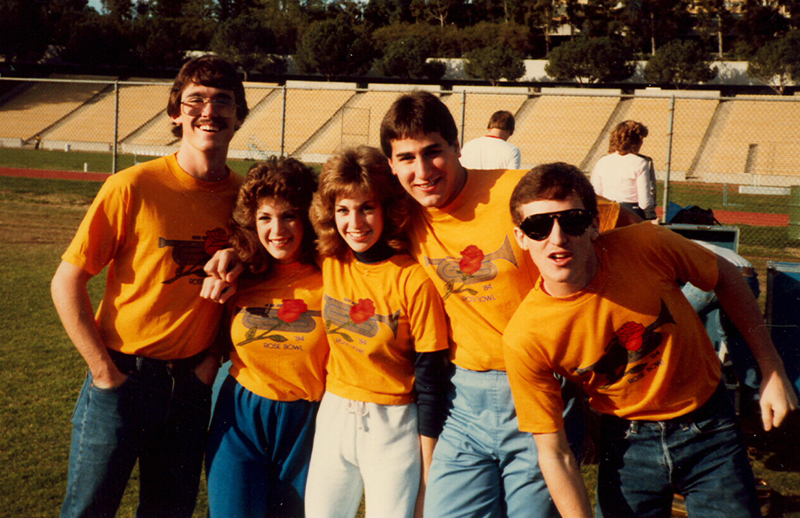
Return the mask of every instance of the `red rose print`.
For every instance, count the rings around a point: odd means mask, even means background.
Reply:
[[[287,323],[291,323],[296,321],[302,313],[306,312],[308,308],[305,302],[299,299],[284,299],[283,303],[278,311],[277,316],[283,321]]]
[[[462,257],[459,263],[460,270],[465,274],[470,275],[480,270],[485,255],[476,245],[470,245],[461,251]]]
[[[638,351],[643,344],[643,335],[646,330],[643,325],[635,322],[627,322],[615,333],[621,344],[629,351]]]
[[[373,302],[369,299],[359,299],[357,303],[350,308],[350,318],[354,323],[359,324],[363,323],[375,314],[375,307]]]
[[[219,250],[225,248],[228,244],[228,236],[226,231],[222,227],[206,232],[206,238],[204,244],[204,249],[207,254],[212,255]]]

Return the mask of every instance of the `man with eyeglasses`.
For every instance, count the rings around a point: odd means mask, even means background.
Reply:
[[[129,168],[108,179],[95,199],[53,278],[51,292],[57,310],[67,333],[86,362],[89,370],[74,412],[67,492],[61,511],[61,517],[114,516],[135,463],[139,461],[140,481],[138,517],[191,517],[195,505],[210,414],[211,387],[219,365],[219,353],[211,352],[222,307],[199,297],[207,259],[227,243],[229,219],[242,179],[226,166],[228,146],[248,112],[243,85],[232,65],[222,59],[206,56],[187,61],[174,81],[167,108],[175,135],[181,138],[179,150],[174,154]],[[87,289],[87,281],[109,266],[104,296],[95,317]]]
[[[753,475],[731,403],[720,380],[720,362],[701,322],[679,287],[685,280],[705,290],[713,290],[750,345],[762,369],[761,406],[764,430],[780,425],[798,403],[751,292],[737,268],[714,253],[662,227],[640,224],[600,234],[595,191],[582,171],[565,163],[540,165],[524,175],[509,200],[516,239],[542,274],[509,323],[504,336],[506,363],[521,430],[532,433],[539,451],[539,464],[562,517],[592,517],[589,498],[576,461],[569,448],[561,412],[563,404],[555,373],[582,385],[592,407],[602,415],[597,497],[597,517],[669,517],[674,493],[684,495],[689,516],[752,518],[760,513]]]

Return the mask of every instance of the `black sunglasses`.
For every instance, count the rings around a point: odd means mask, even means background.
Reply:
[[[573,209],[563,211],[530,215],[518,227],[530,238],[537,241],[543,240],[550,236],[556,219],[558,220],[560,228],[567,234],[573,236],[579,236],[583,234],[592,223],[594,217],[589,211],[582,209]]]

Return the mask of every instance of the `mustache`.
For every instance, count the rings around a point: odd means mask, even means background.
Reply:
[[[211,118],[206,118],[198,119],[195,125],[200,126],[207,124],[214,125],[218,127],[222,130],[226,129],[230,126],[224,119],[213,117],[209,117]]]

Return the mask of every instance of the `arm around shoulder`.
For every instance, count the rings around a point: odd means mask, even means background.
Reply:
[[[68,335],[86,362],[94,378],[94,384],[101,388],[111,388],[121,385],[128,377],[119,371],[111,359],[101,337],[95,319],[92,305],[86,285],[93,275],[87,271],[66,261],[62,261],[51,282],[51,293],[57,312]]]

